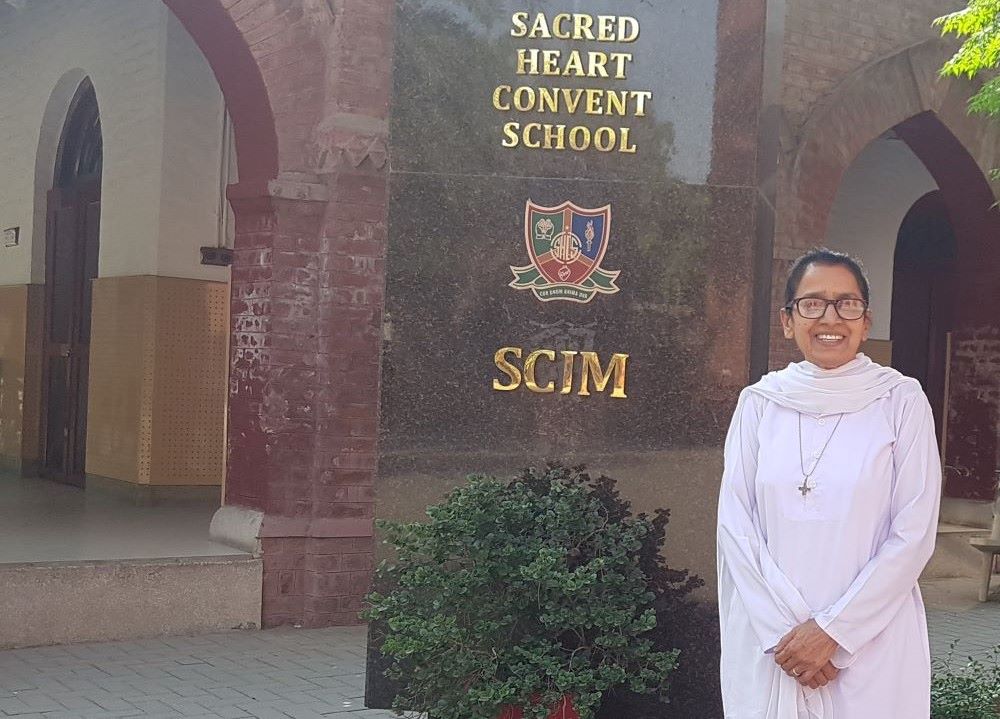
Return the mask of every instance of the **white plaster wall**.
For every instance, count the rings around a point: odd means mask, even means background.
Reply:
[[[0,249],[0,285],[44,282],[45,192],[51,187],[56,148],[71,99],[84,76],[93,82],[101,114],[104,143],[104,165],[99,275],[104,277],[155,274],[225,281],[228,270],[200,266],[199,245],[217,243],[223,100],[207,62],[160,0],[31,0],[18,10],[4,4],[0,29],[0,227],[21,226],[21,246]]]
[[[881,138],[872,142],[858,155],[845,174],[832,209],[828,227],[827,246],[833,249],[847,252],[861,260],[868,274],[871,285],[873,321],[871,339],[890,340],[890,327],[894,252],[900,226],[907,212],[920,197],[938,187],[925,167],[904,142],[896,139]]]
[[[157,273],[166,276],[225,280],[229,274],[226,268],[200,266],[200,246],[218,244],[221,230],[219,225],[220,201],[224,193],[221,181],[223,171],[222,146],[225,106],[221,92],[209,65],[193,40],[177,19],[168,11],[166,31],[166,70],[161,198]]]

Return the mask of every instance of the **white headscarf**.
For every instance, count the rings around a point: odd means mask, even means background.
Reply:
[[[895,387],[904,382],[914,381],[892,368],[879,365],[860,352],[854,359],[839,367],[832,369],[824,369],[808,361],[790,364],[784,369],[769,373],[748,389],[784,407],[817,416],[849,413],[859,411],[877,399],[886,395]]]

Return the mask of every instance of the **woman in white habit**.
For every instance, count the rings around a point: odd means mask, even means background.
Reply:
[[[790,273],[781,317],[785,338],[794,339],[806,360],[769,374],[741,393],[727,439],[718,520],[718,571],[722,646],[721,677],[726,719],[928,719],[930,712],[930,659],[924,607],[917,581],[934,548],[942,476],[931,409],[919,383],[858,353],[871,325],[868,283],[859,265],[847,255],[818,249],[800,258]]]

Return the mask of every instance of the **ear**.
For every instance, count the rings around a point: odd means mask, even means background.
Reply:
[[[867,310],[865,314],[864,320],[862,337],[862,341],[866,341],[868,340],[873,321],[872,320],[872,314],[870,310]]]
[[[790,312],[784,308],[778,310],[785,339],[794,339],[793,319]]]

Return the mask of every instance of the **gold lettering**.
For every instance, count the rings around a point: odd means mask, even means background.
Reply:
[[[599,127],[594,134],[594,145],[599,152],[610,152],[614,151],[617,139],[617,134],[613,128],[609,127]]]
[[[561,51],[557,50],[543,50],[541,54],[542,56],[542,69],[541,74],[547,76],[560,75],[559,62],[561,55]]]
[[[542,13],[538,13],[532,26],[529,35],[532,38],[538,38],[551,39],[551,35],[547,23],[545,15]]]
[[[537,383],[535,374],[536,364],[542,357],[554,362],[556,357],[555,351],[550,350],[536,350],[529,355],[524,363],[524,371],[525,385],[532,392],[545,394],[555,392],[554,381],[549,381],[544,387],[540,387]]]
[[[525,125],[523,135],[523,143],[526,148],[533,149],[539,149],[542,145],[538,140],[532,139],[532,132],[536,130],[542,130],[543,126],[539,123],[530,123]]]
[[[611,42],[615,41],[615,26],[616,16],[602,15],[598,17],[598,34],[597,39],[602,42]]]
[[[509,363],[506,358],[508,354],[513,354],[516,358],[520,359],[522,355],[522,348],[512,347],[508,347],[499,349],[495,354],[495,366],[510,379],[510,384],[504,384],[498,379],[493,379],[493,389],[497,391],[514,391],[520,386],[522,379],[520,371],[517,367]]]
[[[539,99],[538,112],[542,113],[546,112],[559,113],[559,90],[554,88],[543,87],[539,89]]]
[[[566,111],[570,114],[575,114],[582,98],[584,91],[583,89],[579,89],[571,90],[563,87],[563,97],[566,104]]]
[[[573,50],[570,54],[561,75],[568,76],[572,75],[577,77],[581,77],[585,76],[585,72],[583,62],[582,55],[579,50]]]
[[[595,78],[600,77],[605,78],[609,77],[606,67],[608,62],[608,55],[603,52],[594,52],[592,51],[588,53],[589,64],[587,76],[591,78]]]
[[[512,89],[510,85],[501,85],[496,88],[493,97],[493,104],[496,109],[500,111],[510,111],[511,107],[509,101],[504,105],[502,98],[505,93],[508,95],[511,93]]]
[[[518,55],[516,75],[537,75],[538,71],[539,49],[518,49]]]
[[[543,145],[544,149],[549,150],[555,149],[560,151],[565,150],[565,137],[566,125],[562,124],[558,125],[545,125],[544,129],[544,133]]]
[[[577,151],[584,151],[590,147],[591,139],[591,134],[590,129],[584,126],[578,126],[571,129],[569,133],[569,144],[572,150]]]
[[[616,63],[617,69],[615,75],[615,79],[626,79],[626,66],[633,61],[633,57],[632,53],[613,52],[609,54],[612,62]]]
[[[586,103],[585,114],[590,115],[596,115],[603,114],[601,100],[604,95],[604,91],[599,89],[591,89],[586,90],[587,101]]]
[[[572,390],[574,364],[577,351],[562,351],[563,361],[563,369],[562,384],[560,394],[565,395],[571,394]]]
[[[552,25],[552,30],[553,34],[557,39],[568,40],[572,38],[572,34],[570,31],[562,29],[564,24],[572,20],[572,14],[568,13],[560,13],[555,16]]]
[[[520,127],[519,123],[511,122],[504,125],[503,131],[505,138],[502,142],[502,146],[506,148],[516,148],[520,141],[518,131]]]
[[[590,396],[589,386],[592,375],[594,379],[595,392],[603,392],[613,377],[612,398],[626,398],[626,366],[630,355],[617,353],[612,356],[606,372],[602,369],[599,357],[596,352],[582,352],[581,382],[578,396]]]
[[[640,31],[639,21],[635,17],[627,16],[601,15],[595,17],[582,13],[560,13],[555,15],[550,24],[544,12],[539,12],[532,18],[530,12],[513,12],[511,19],[512,27],[509,35],[516,38],[534,38],[550,39],[554,37],[561,40],[588,40],[592,41],[630,43],[638,39]]]
[[[629,139],[630,137],[630,127],[622,127],[619,132],[620,138],[619,152],[623,154],[637,154],[637,149],[636,145],[630,143]]]
[[[607,101],[606,114],[624,116],[627,114],[628,100],[628,91],[613,91],[609,91],[604,95]]]
[[[513,99],[515,109],[520,112],[529,112],[535,105],[535,89],[529,86],[521,86],[514,92]]]
[[[578,14],[574,16],[574,29],[573,40],[596,40],[592,31],[593,23],[593,16]]]
[[[635,117],[644,117],[646,114],[646,101],[652,99],[652,92],[648,91],[634,91],[631,93],[636,104]]]
[[[514,27],[511,30],[511,36],[516,38],[525,37],[528,31],[528,28],[526,22],[530,16],[530,12],[515,12],[512,17],[512,23]]]
[[[623,43],[630,43],[635,41],[639,38],[640,28],[639,23],[636,18],[628,16],[623,16],[618,18],[618,34],[617,41]]]

